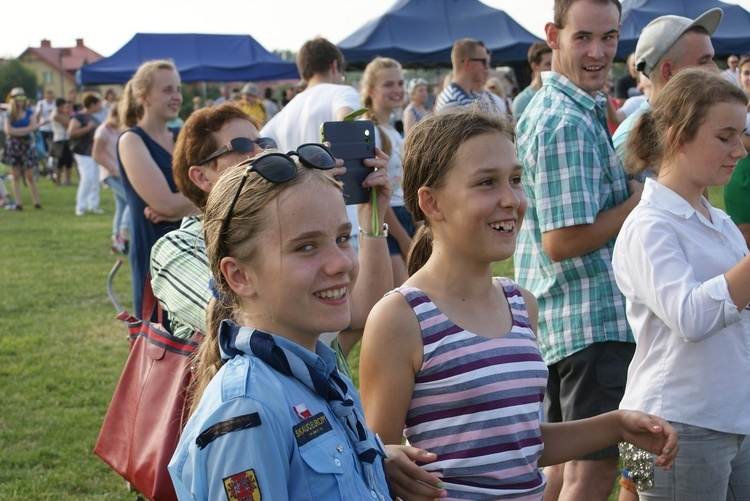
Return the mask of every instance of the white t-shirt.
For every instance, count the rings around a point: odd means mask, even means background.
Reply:
[[[36,112],[40,114],[39,117],[39,123],[51,119],[52,114],[56,109],[56,103],[54,99],[52,103],[48,103],[46,100],[42,99],[37,103],[36,108]],[[44,131],[52,132],[53,128],[51,122],[46,124],[39,127],[39,130]]]
[[[335,113],[342,108],[358,109],[362,106],[357,92],[352,86],[323,83],[312,86],[296,96],[261,129],[260,135],[264,137],[271,137],[277,142],[279,150],[284,152],[296,149],[301,144],[321,141],[320,132],[320,127],[323,122],[335,120]]]
[[[627,117],[640,107],[643,102],[647,100],[644,95],[639,95],[628,98],[619,109],[619,111],[622,111],[625,115]]]

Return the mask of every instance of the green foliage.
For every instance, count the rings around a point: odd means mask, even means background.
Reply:
[[[38,85],[36,74],[18,59],[10,59],[0,66],[0,101],[5,101],[5,98],[14,87],[23,87],[27,95],[33,98],[36,94]]]

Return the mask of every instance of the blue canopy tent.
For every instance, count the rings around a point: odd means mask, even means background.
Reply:
[[[642,29],[651,21],[659,16],[671,14],[683,16],[693,19],[709,9],[717,7],[721,8],[724,13],[723,19],[717,30],[712,37],[712,44],[717,55],[726,56],[730,54],[742,54],[750,51],[750,13],[738,5],[726,3],[716,0],[623,0],[623,7],[621,36],[618,47],[617,58],[624,59],[634,51]]]
[[[466,38],[481,39],[492,52],[491,59],[494,64],[526,64],[528,47],[540,40],[522,27],[503,11],[492,8],[476,0],[398,0],[383,16],[367,23],[338,44],[348,62],[362,67],[377,56],[392,57],[407,67],[424,66],[449,66],[452,45],[457,39]]]
[[[268,51],[249,35],[179,34],[154,34],[138,33],[126,44],[111,56],[80,68],[77,74],[78,84],[104,84],[127,83],[142,62],[155,59],[170,59],[174,61],[183,82],[214,81],[262,81],[300,78],[295,65],[285,61]]]

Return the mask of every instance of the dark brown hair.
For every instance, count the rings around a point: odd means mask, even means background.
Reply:
[[[322,37],[318,37],[306,42],[300,49],[297,55],[296,60],[298,70],[302,78],[306,81],[310,79],[317,74],[323,74],[327,72],[334,61],[338,62],[339,71],[343,72],[345,63],[344,57],[338,47]]]

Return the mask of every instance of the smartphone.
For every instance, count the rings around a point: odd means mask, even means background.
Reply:
[[[347,205],[361,204],[369,202],[370,188],[362,188],[362,183],[368,174],[372,172],[371,168],[365,166],[363,162],[364,158],[375,158],[375,138],[374,123],[369,120],[357,120],[355,121],[340,121],[324,122],[321,127],[321,139],[330,143],[333,154],[338,158],[342,159],[347,172],[339,178],[344,187],[344,198]]]

